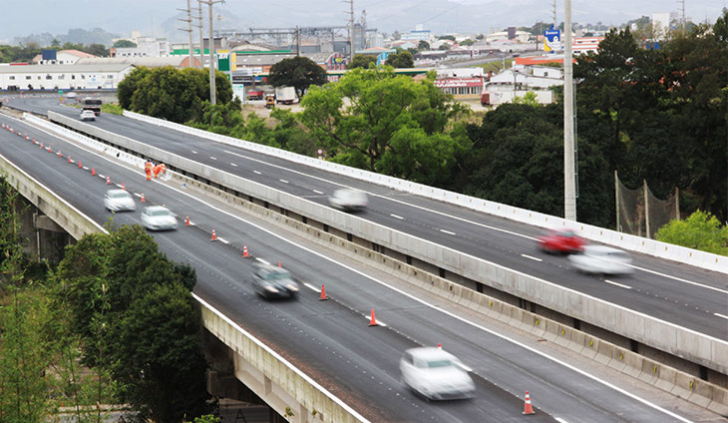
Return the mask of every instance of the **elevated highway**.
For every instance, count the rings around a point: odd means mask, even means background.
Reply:
[[[539,419],[566,421],[687,421],[707,416],[684,402],[645,387],[617,388],[618,381],[604,369],[592,371],[593,364],[579,363],[578,358],[559,359],[537,339],[512,335],[464,309],[422,292],[417,295],[396,288],[396,283],[379,276],[383,274],[332,252],[320,250],[315,244],[296,242],[296,237],[279,227],[271,228],[228,204],[213,205],[209,199],[201,199],[175,184],[146,183],[138,169],[111,156],[86,151],[14,120],[12,126],[53,146],[111,179],[137,194],[144,192],[150,203],[163,203],[180,215],[194,216],[195,226],[154,236],[161,248],[174,260],[192,263],[198,274],[197,296],[229,318],[232,325],[242,326],[370,421],[520,421],[521,393],[530,390],[535,399],[538,394]],[[104,180],[22,138],[3,130],[0,134],[0,152],[9,166],[21,167],[32,178],[65,200],[88,219],[102,226],[109,218],[100,201],[107,186]],[[473,401],[427,405],[402,388],[397,379],[397,361],[403,350],[414,345],[432,345],[440,342],[473,369],[479,392]],[[321,303],[315,290],[304,294],[298,303],[267,303],[256,298],[246,281],[251,262],[241,258],[240,247],[245,242],[257,258],[273,262],[280,260],[303,281],[315,287],[324,282],[333,300]],[[370,328],[365,324],[371,308],[387,326]],[[115,215],[114,224],[138,223],[138,214]],[[211,243],[209,233],[213,227],[226,242]],[[325,421],[334,421],[328,413]]]

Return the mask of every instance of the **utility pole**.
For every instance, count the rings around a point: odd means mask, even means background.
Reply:
[[[187,22],[189,28],[185,29],[178,28],[178,30],[188,32],[189,39],[188,52],[189,58],[189,62],[188,67],[192,67],[193,65],[192,37],[192,24],[191,11],[190,0],[187,0],[187,9],[176,9],[178,10],[187,12],[187,19],[177,19],[183,22]]]
[[[573,221],[577,220],[576,209],[575,163],[574,156],[574,147],[575,143],[574,134],[574,97],[573,74],[572,30],[571,0],[565,0],[565,5],[564,30],[565,34],[564,53],[564,208],[564,215],[566,220]]]
[[[199,26],[200,44],[200,64],[202,69],[204,69],[204,29],[203,18],[202,3],[198,2],[198,17],[199,23],[198,28]]]
[[[198,0],[198,2],[206,4],[209,6],[209,58],[210,80],[210,105],[216,105],[216,93],[215,72],[214,51],[215,53],[214,43],[213,20],[213,4],[224,3],[224,0]]]
[[[552,9],[553,15],[553,26],[554,28],[558,28],[557,13],[557,7],[556,0],[554,0],[553,3],[553,11]]]
[[[354,33],[354,18],[355,20],[354,11],[354,0],[349,0],[350,4],[350,48],[351,50],[350,55],[350,59],[353,63],[355,52],[355,47],[354,42],[355,38]]]

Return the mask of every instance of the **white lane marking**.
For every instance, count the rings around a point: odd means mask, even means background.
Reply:
[[[85,166],[83,166],[84,171],[85,170],[89,170],[89,168]]]
[[[715,316],[720,317],[726,319],[728,319],[728,316],[720,314],[721,313],[714,313]]]
[[[210,159],[213,160],[217,160],[215,157],[211,156],[210,155]]]
[[[386,327],[387,325],[375,317],[376,326],[379,326]],[[371,322],[371,315],[365,315],[362,317],[364,317],[369,321]]]
[[[450,235],[456,235],[456,233],[443,229],[440,229],[440,232]]]
[[[632,289],[632,287],[627,285],[622,284],[609,280],[605,279],[604,282],[620,287],[626,289]]]
[[[560,423],[568,423],[567,421],[562,418],[556,417],[553,418]]]
[[[317,190],[313,190],[313,192],[317,193],[317,194],[321,195],[325,194],[321,191]]]
[[[135,193],[132,195],[139,197],[141,197],[141,194],[137,193]]]
[[[194,150],[192,150],[190,151],[194,154],[198,154],[198,152]]]
[[[98,176],[101,178],[105,178],[105,176],[99,173]]]
[[[224,244],[228,244],[230,243],[226,240],[220,237],[217,238],[218,241],[224,243]]]
[[[234,163],[231,163],[231,166],[236,167],[238,167],[238,165]]]
[[[389,215],[392,217],[400,220],[404,220],[404,218],[398,215],[392,214]]]
[[[380,195],[359,189],[360,191],[364,191],[367,195],[378,197],[388,201],[395,202],[406,206],[411,207],[473,225],[523,238],[536,242],[537,238],[511,231],[477,222],[464,218],[452,215],[436,210],[430,209],[426,207],[408,203],[404,201],[394,198]],[[307,177],[341,187],[350,187],[344,184],[333,182],[324,178],[313,176],[305,173],[281,166],[273,164],[257,159],[230,151],[224,152],[252,161]],[[633,268],[667,278],[723,293],[728,293],[728,290],[724,290],[695,282],[632,265]]]
[[[271,264],[267,261],[261,258],[256,257],[256,260],[266,265],[270,265]]]
[[[255,173],[259,175],[262,175],[262,173],[256,170],[254,170],[254,174]]]
[[[456,362],[455,364],[462,369],[467,372],[473,372],[473,369],[467,366],[460,362]]]
[[[715,291],[726,294],[728,294],[728,290],[726,290],[695,282],[674,276],[643,268],[633,265],[628,265],[635,269],[639,270],[656,275],[668,278],[685,283],[695,286]]]
[[[287,184],[290,182],[288,181],[283,179],[279,179],[280,182]]]
[[[306,282],[304,285],[305,286],[314,291],[320,293],[321,291],[320,289]]]
[[[542,259],[531,256],[525,254],[521,254],[522,257],[539,262],[540,262],[544,261]]]

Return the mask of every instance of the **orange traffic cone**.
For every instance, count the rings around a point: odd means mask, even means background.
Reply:
[[[244,244],[243,253],[243,257],[247,257],[246,258],[250,256],[247,248],[247,245]]]
[[[187,214],[185,222],[186,226],[190,226],[190,224],[191,226],[189,217]]]
[[[438,343],[438,349],[442,349],[441,343]]]
[[[108,175],[106,178],[106,183],[107,185],[111,184],[110,178]]]
[[[71,157],[69,154],[68,159],[68,163],[69,163],[73,162],[71,161]]]
[[[125,186],[123,182],[121,184],[121,189],[124,190],[125,190]]]
[[[62,152],[61,154],[60,148],[57,154],[58,157],[62,157]]]
[[[212,229],[212,234],[211,241],[216,241],[217,239],[217,237],[214,229]]]
[[[39,149],[40,148],[43,148],[43,144],[41,140],[40,145]]]
[[[48,148],[48,152],[51,153],[52,153],[52,148],[50,145]]]
[[[322,283],[322,287],[320,296],[319,301],[328,300],[328,298],[325,291],[325,287]]]
[[[527,415],[535,414],[531,402],[530,395],[528,391],[526,391],[525,398],[524,410],[522,414]]]
[[[79,160],[78,164],[78,168],[82,168],[82,162]]]
[[[376,326],[378,325],[375,318],[375,314],[373,308],[371,311],[371,318],[369,326]]]
[[[140,200],[142,203],[146,202],[145,198],[144,193],[141,193],[141,200]]]
[[[92,167],[92,176],[95,176],[96,175],[95,168]]]

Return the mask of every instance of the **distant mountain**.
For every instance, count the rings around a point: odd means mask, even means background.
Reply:
[[[22,37],[15,37],[13,43],[26,45],[31,42],[35,42],[42,47],[50,46],[53,40],[57,40],[61,45],[68,42],[87,45],[94,44],[102,44],[108,47],[113,44],[112,39],[119,38],[119,35],[107,32],[100,28],[95,28],[89,31],[78,28],[68,30],[68,34],[61,34],[53,35],[46,32],[39,34],[33,34]]]

